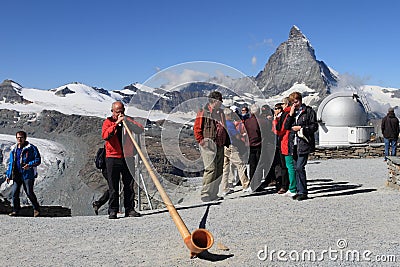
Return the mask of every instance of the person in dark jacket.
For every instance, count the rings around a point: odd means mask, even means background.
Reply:
[[[143,125],[124,115],[125,109],[123,103],[119,101],[113,103],[111,108],[112,116],[107,118],[103,123],[102,128],[102,139],[105,140],[106,158],[106,166],[109,190],[109,219],[117,219],[117,213],[119,210],[119,183],[121,175],[124,188],[124,199],[125,217],[138,217],[141,215],[134,210],[134,193],[133,188],[134,180],[131,173],[134,173],[134,165],[130,163],[133,162],[133,157],[136,152],[132,143],[128,137],[125,142],[122,142],[125,130],[122,125],[122,121],[127,120],[125,121],[130,123],[129,129],[138,134],[143,132]],[[130,168],[129,169],[127,161],[129,161]]]
[[[381,128],[384,139],[385,149],[384,161],[388,160],[387,159],[387,156],[389,156],[389,147],[391,148],[391,152],[390,155],[392,156],[396,156],[397,143],[399,135],[399,121],[394,112],[394,108],[389,108],[388,111],[387,115],[382,119]]]
[[[220,200],[224,199],[218,196],[219,188],[223,173],[224,151],[224,146],[230,146],[230,140],[226,128],[225,116],[222,109],[220,108],[222,103],[222,94],[217,91],[212,91],[208,97],[208,103],[197,114],[194,125],[194,136],[199,145],[200,150],[204,165],[203,180],[201,194],[201,200],[204,202]]]
[[[249,179],[254,180],[256,171],[261,157],[262,141],[261,129],[260,125],[261,121],[260,115],[261,115],[259,105],[253,104],[250,108],[250,117],[244,121],[244,123],[247,133],[250,148],[249,153],[249,160],[248,158],[249,166]],[[257,182],[255,187],[253,191],[258,188],[259,182],[263,177],[260,176],[261,172],[259,171],[257,175],[261,177],[257,177]]]
[[[302,103],[302,95],[298,92],[293,92],[288,96],[292,105],[285,123],[284,128],[291,131],[289,137],[289,153],[293,155],[296,179],[297,193],[293,198],[301,201],[308,198],[307,181],[305,167],[307,163],[309,153],[313,152],[315,149],[315,139],[314,134],[318,129],[315,111],[309,106]]]
[[[25,192],[31,202],[34,209],[34,217],[39,216],[40,208],[37,198],[33,190],[34,182],[37,175],[37,166],[41,164],[41,157],[39,151],[36,146],[33,145],[26,141],[28,135],[23,131],[18,131],[16,134],[17,143],[11,147],[8,169],[6,173],[6,182],[8,183],[13,179],[12,192],[13,211],[8,215],[17,217],[21,208],[20,203],[20,191],[22,185]]]

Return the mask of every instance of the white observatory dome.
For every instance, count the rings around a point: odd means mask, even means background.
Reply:
[[[329,96],[322,101],[318,109],[317,116],[319,122],[327,126],[362,126],[367,124],[367,114],[364,107],[359,98],[359,96],[350,92],[342,92],[340,93],[335,93]]]

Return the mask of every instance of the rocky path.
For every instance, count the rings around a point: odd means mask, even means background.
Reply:
[[[179,212],[190,231],[198,228],[202,219],[206,221],[205,227],[214,235],[215,244],[208,252],[195,259],[189,259],[189,253],[167,211],[163,210],[143,212],[144,216],[140,218],[121,218],[117,220],[110,220],[105,216],[76,216],[68,218],[33,218],[25,217],[11,218],[5,215],[0,216],[0,237],[0,262],[2,266],[396,266],[400,260],[399,206],[400,192],[383,186],[387,176],[387,166],[381,159],[369,159],[355,160],[310,161],[307,167],[310,195],[311,199],[300,202],[274,193],[270,190],[250,195],[243,195],[238,187],[236,193],[229,195],[224,201],[205,205],[194,200],[198,193],[194,191],[191,201],[184,201],[177,206]],[[219,243],[225,245],[230,250],[219,250]]]

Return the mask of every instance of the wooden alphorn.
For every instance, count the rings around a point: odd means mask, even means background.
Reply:
[[[213,236],[208,230],[204,229],[197,229],[191,233],[189,231],[187,227],[178,213],[165,191],[150,165],[132,134],[124,119],[123,123],[124,127],[136,149],[146,168],[158,191],[164,203],[170,214],[170,215],[190,252],[190,257],[193,258],[198,254],[212,247],[214,240]]]

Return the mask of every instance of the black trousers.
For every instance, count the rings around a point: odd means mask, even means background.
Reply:
[[[252,180],[253,180],[260,158],[261,154],[261,146],[256,146],[258,147],[250,147],[249,160],[249,179]],[[259,177],[260,179],[263,177]]]
[[[124,158],[106,158],[106,165],[108,181],[109,189],[109,214],[113,213],[117,213],[119,210],[119,183],[122,175],[123,188],[124,194],[124,204],[125,212],[131,211],[134,207],[134,193],[133,189],[134,181],[133,176],[132,176]],[[134,166],[131,166],[131,171],[134,172]]]
[[[277,185],[276,183],[276,189],[278,190],[282,188],[286,190],[288,190],[289,184],[288,170],[286,167],[285,159],[284,155],[282,155],[279,148],[276,148],[274,159],[274,168]]]

